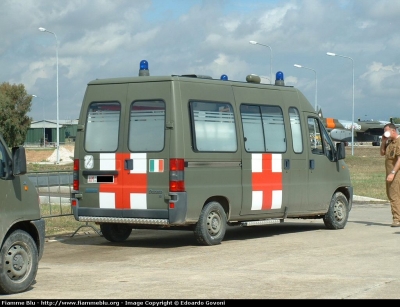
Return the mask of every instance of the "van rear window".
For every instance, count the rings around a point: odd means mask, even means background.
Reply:
[[[130,151],[135,152],[139,152],[160,151],[164,148],[165,132],[165,102],[160,100],[152,100],[150,101],[134,101],[131,106],[130,112],[129,133],[129,137],[128,146]]]
[[[121,109],[119,102],[111,101],[113,102],[94,102],[89,105],[85,129],[85,150],[89,152],[112,152],[117,150],[119,133],[119,125]]]

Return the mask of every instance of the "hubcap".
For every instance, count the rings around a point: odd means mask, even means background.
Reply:
[[[208,232],[213,236],[218,234],[220,230],[221,226],[221,219],[219,215],[215,212],[211,212],[208,217],[208,222],[207,226],[208,228]]]
[[[344,217],[343,207],[342,203],[338,202],[336,202],[335,206],[334,210],[335,208],[334,212],[336,220],[341,221]]]
[[[18,280],[22,278],[26,273],[30,264],[29,261],[29,255],[25,249],[20,245],[13,245],[9,250],[5,258],[5,270],[9,278],[13,280]]]

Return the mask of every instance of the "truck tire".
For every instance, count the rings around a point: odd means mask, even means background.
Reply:
[[[129,225],[125,224],[118,224],[104,223],[100,225],[100,227],[102,234],[108,241],[113,242],[122,242],[126,240],[130,235],[132,231],[132,229]]]
[[[16,230],[10,234],[5,241],[0,251],[0,293],[5,294],[12,294],[22,292],[28,289],[34,281],[38,270],[38,252],[37,247],[32,237],[26,232],[22,230]]]
[[[221,243],[224,237],[226,231],[227,225],[227,220],[225,212],[221,205],[217,202],[213,201],[205,205],[201,213],[198,221],[195,227],[194,232],[195,236],[199,244],[211,246],[212,245],[217,245]]]
[[[346,226],[349,214],[349,204],[347,199],[342,192],[337,192],[332,197],[328,211],[323,218],[325,226],[329,229],[342,229]]]

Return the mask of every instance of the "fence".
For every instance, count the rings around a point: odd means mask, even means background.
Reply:
[[[27,174],[29,178],[37,189],[39,196],[41,212],[42,218],[49,218],[73,215],[71,204],[71,196],[73,181],[73,173],[70,171],[49,171],[47,172],[31,172]],[[80,227],[71,235],[74,236],[80,228],[86,227],[90,227],[100,235],[102,234],[93,226],[86,223]]]
[[[71,202],[71,198],[73,175],[71,171],[51,171],[47,172],[32,172],[28,173],[28,176],[38,191],[42,213],[42,217],[44,218],[57,216],[72,215]]]

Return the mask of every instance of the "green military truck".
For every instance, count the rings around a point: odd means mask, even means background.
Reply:
[[[0,191],[2,195],[0,202],[0,241],[1,245],[0,256],[0,294],[12,294],[22,292],[28,289],[35,280],[38,268],[38,264],[43,254],[45,237],[45,222],[41,217],[38,194],[36,189],[26,174],[27,170],[26,164],[25,147],[13,147],[11,153],[2,136],[0,134]]]
[[[344,161],[345,148],[343,143],[334,144],[315,110],[299,90],[285,85],[282,71],[277,73],[275,84],[261,84],[259,76],[247,75],[246,82],[232,81],[224,75],[219,79],[198,75],[150,76],[145,60],[138,76],[90,81],[87,87],[81,109],[75,146],[72,200],[72,210],[77,221],[98,223],[104,237],[111,242],[125,241],[134,229],[191,229],[200,244],[213,245],[221,243],[228,225],[250,226],[281,222],[287,219],[321,219],[328,229],[341,229],[345,227],[352,204],[353,191],[348,167]]]

